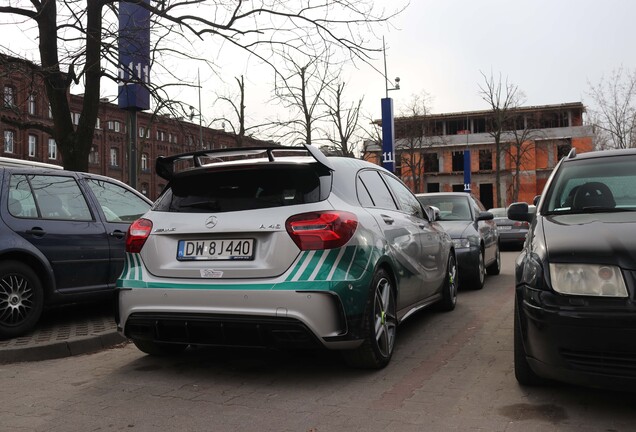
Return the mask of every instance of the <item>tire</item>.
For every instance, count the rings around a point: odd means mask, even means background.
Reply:
[[[485,277],[486,271],[485,267],[484,254],[483,249],[479,254],[478,265],[476,269],[474,269],[467,282],[470,288],[474,290],[480,290],[483,288],[485,281]],[[462,280],[466,280],[464,277]]]
[[[455,255],[451,253],[448,259],[448,263],[446,271],[446,275],[442,290],[442,300],[437,305],[437,309],[443,311],[451,311],[456,308],[457,298],[458,275]]]
[[[391,278],[385,270],[379,269],[374,276],[364,314],[362,332],[365,340],[361,346],[353,350],[344,351],[343,355],[347,364],[353,367],[367,369],[381,369],[388,364],[392,356],[394,348],[398,323],[397,320],[395,294]]]
[[[495,261],[489,265],[486,269],[487,274],[490,275],[499,275],[501,270],[501,260],[500,249],[499,244],[497,244],[496,255]]]
[[[27,265],[17,261],[6,261],[0,263],[0,338],[5,339],[16,337],[25,334],[37,324],[41,316],[44,304],[44,294],[41,282],[35,272]]]
[[[545,384],[547,380],[537,375],[532,369],[526,357],[521,329],[520,318],[516,300],[515,299],[514,316],[514,369],[515,377],[519,384],[523,386],[537,386]]]
[[[143,352],[152,356],[161,356],[159,357],[175,355],[182,353],[187,347],[187,344],[177,344],[163,343],[146,340],[133,339],[132,341],[139,350]]]

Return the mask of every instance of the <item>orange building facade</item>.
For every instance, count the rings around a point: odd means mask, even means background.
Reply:
[[[594,150],[594,137],[592,127],[583,124],[585,108],[581,102],[566,104],[524,107],[511,112],[501,133],[499,157],[498,158],[492,125],[492,110],[396,118],[395,125],[396,174],[416,192],[433,192],[464,191],[464,156],[469,150],[471,163],[471,174],[470,191],[478,197],[487,208],[506,206],[515,201],[523,201],[531,203],[536,195],[540,194],[549,176],[559,160],[574,148],[580,153]],[[381,153],[381,144],[365,141],[364,158],[379,164]],[[497,192],[501,193],[501,204],[497,205]],[[500,173],[498,182],[496,173],[498,165]]]

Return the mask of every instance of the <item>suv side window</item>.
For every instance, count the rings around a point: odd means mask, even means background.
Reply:
[[[94,194],[108,222],[133,222],[146,212],[150,206],[147,202],[129,190],[116,184],[97,179],[85,179],[88,185]]]
[[[417,216],[424,219],[423,209],[417,199],[406,186],[396,179],[388,175],[383,175],[383,177],[395,194],[399,202],[401,209],[408,214]]]
[[[364,185],[371,196],[374,206],[380,208],[396,210],[398,209],[389,190],[377,171],[373,170],[366,170],[368,171],[363,171],[359,174],[359,178],[363,185]]]
[[[84,196],[74,178],[65,176],[35,175],[12,175],[10,180],[9,205],[9,210],[12,215],[17,217],[36,218],[59,220],[93,220],[92,216]]]

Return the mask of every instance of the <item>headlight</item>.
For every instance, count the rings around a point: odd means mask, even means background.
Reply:
[[[529,256],[524,262],[523,270],[521,280],[521,282],[533,288],[542,289],[543,284],[542,281],[543,276],[542,267],[541,263],[533,256]]]
[[[464,238],[460,239],[454,239],[452,240],[455,248],[457,249],[464,248],[469,248],[470,246],[470,242],[468,238]]]
[[[550,276],[553,290],[562,294],[592,296],[617,297],[628,297],[628,295],[622,274],[619,268],[615,266],[583,264],[550,264]]]

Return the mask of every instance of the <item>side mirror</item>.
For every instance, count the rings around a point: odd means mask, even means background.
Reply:
[[[494,219],[494,215],[490,212],[486,211],[482,212],[480,212],[477,217],[477,221],[481,221],[492,220]]]
[[[512,220],[530,222],[534,216],[534,214],[529,212],[529,208],[527,203],[523,202],[517,202],[519,203],[514,203],[510,205],[507,211],[507,217]]]
[[[432,222],[439,221],[440,219],[440,209],[434,206],[425,206],[426,211],[430,221]]]

